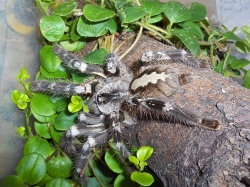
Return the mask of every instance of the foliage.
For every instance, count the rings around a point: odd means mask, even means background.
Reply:
[[[138,32],[137,39],[142,33],[142,28],[150,36],[169,44],[188,49],[193,55],[202,59],[207,59],[212,62],[211,66],[217,72],[229,77],[243,78],[245,87],[250,88],[250,71],[244,69],[250,62],[245,59],[238,59],[230,55],[232,47],[245,54],[250,51],[250,26],[245,26],[241,28],[242,33],[246,35],[246,39],[241,39],[234,34],[237,28],[230,31],[224,27],[223,31],[212,25],[206,17],[206,8],[201,4],[196,2],[187,7],[180,3],[175,1],[164,3],[157,0],[119,0],[113,1],[107,0],[91,1],[79,10],[74,0],[65,2],[57,0],[35,0],[35,4],[43,14],[39,24],[43,39],[44,46],[40,51],[40,57],[41,65],[36,77],[39,80],[63,79],[78,83],[90,78],[89,75],[84,75],[69,71],[61,64],[61,60],[52,52],[52,45],[59,44],[69,52],[77,52],[83,49],[89,39],[98,39],[99,43],[93,51],[83,58],[87,63],[103,64],[105,58],[112,49],[112,36],[116,33],[125,33],[129,31]],[[59,147],[60,138],[75,122],[78,111],[88,112],[88,107],[85,99],[75,95],[70,98],[50,96],[44,94],[32,93],[29,89],[29,82],[25,82],[30,77],[26,69],[22,68],[20,73],[17,77],[24,91],[13,90],[12,95],[12,101],[26,114],[26,124],[17,129],[19,136],[27,139],[24,149],[24,156],[20,161],[17,167],[17,174],[6,177],[0,184],[2,186],[43,186],[49,187],[54,186],[80,186],[72,177],[72,162]],[[111,184],[116,187],[131,186],[150,186],[154,180],[150,174],[145,172],[147,164],[146,160],[151,156],[153,149],[146,146],[138,149],[129,159],[137,169],[129,178],[126,172],[127,163],[122,162],[118,154],[110,142],[110,148],[104,155],[103,149],[95,149],[86,172],[89,178],[89,186],[107,186]],[[35,119],[34,126],[34,132],[30,129],[29,120],[32,115]],[[152,184],[158,187],[157,181]],[[229,42],[231,47],[226,47]]]

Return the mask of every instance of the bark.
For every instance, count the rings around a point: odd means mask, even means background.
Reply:
[[[214,187],[235,186],[240,187],[249,186],[250,182],[250,108],[250,91],[244,88],[232,80],[214,72],[212,69],[200,69],[188,67],[179,63],[172,63],[173,67],[177,68],[180,73],[191,73],[193,77],[192,81],[182,87],[182,91],[175,94],[172,99],[176,102],[177,105],[200,116],[208,117],[220,120],[222,124],[222,128],[218,131],[205,129],[198,126],[192,127],[165,121],[141,121],[136,128],[136,140],[139,145],[147,145],[154,148],[154,154],[148,161],[149,166],[161,180],[166,187],[210,186]],[[143,35],[137,45],[123,60],[130,64],[140,59],[141,55],[147,50],[168,50],[170,47]]]

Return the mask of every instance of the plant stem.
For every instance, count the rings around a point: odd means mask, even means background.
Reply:
[[[126,54],[130,52],[139,40],[139,39],[142,34],[143,27],[141,26],[139,31],[134,42],[133,43],[127,50],[127,51],[120,56],[119,60],[121,60],[125,55],[126,57]]]
[[[209,36],[210,36],[211,33],[210,32],[207,28],[205,24],[200,21],[199,23]]]
[[[227,53],[227,54],[223,63],[222,74],[226,68],[227,64],[227,60],[231,52],[232,48],[232,47],[231,45]]]
[[[160,33],[155,30],[156,28],[160,31],[164,31],[165,35],[166,34],[168,33],[164,30],[150,24],[146,24],[139,22],[135,22],[135,24],[136,24],[143,27],[148,30],[154,33],[161,38],[171,45],[174,46],[174,44],[164,36]]]

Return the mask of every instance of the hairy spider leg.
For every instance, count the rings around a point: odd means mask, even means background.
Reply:
[[[87,83],[83,85],[79,84],[68,83],[60,82],[56,82],[44,81],[38,80],[40,81],[33,81],[30,85],[30,89],[35,92],[40,92],[49,94],[54,95],[70,96],[73,95],[87,96],[91,94],[92,93],[94,88],[93,88],[96,83],[92,82],[93,83]]]
[[[152,111],[160,111],[163,115],[167,114],[166,115],[168,118],[178,122],[193,126],[200,125],[205,128],[207,128],[213,130],[218,130],[221,128],[221,124],[218,120],[207,118],[200,118],[188,111],[184,111],[179,108],[173,104],[170,103],[166,101],[159,100],[152,98],[145,98],[147,99],[142,98],[138,98],[138,97],[139,96],[130,98],[130,104],[145,107],[147,110]]]
[[[94,74],[98,75],[102,77],[106,77],[104,74],[103,69],[102,67],[98,65],[88,64],[85,62],[80,60],[74,55],[69,53],[64,49],[61,46],[57,45],[53,48],[54,53],[63,61],[65,66],[69,69],[76,70],[82,73],[93,74]]]
[[[148,64],[154,62],[167,61],[167,62],[171,61],[176,62],[180,62],[186,65],[197,68],[205,68],[209,67],[209,65],[207,61],[203,60],[199,60],[193,57],[193,56],[191,53],[184,50],[178,49],[172,49],[174,50],[164,51],[153,51],[149,50],[142,55],[141,60],[144,63]]]

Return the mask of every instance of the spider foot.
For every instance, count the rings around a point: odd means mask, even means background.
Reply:
[[[213,130],[220,130],[220,129],[222,125],[220,122],[220,121],[214,119],[204,118],[202,119],[202,123],[201,123],[203,127]]]

